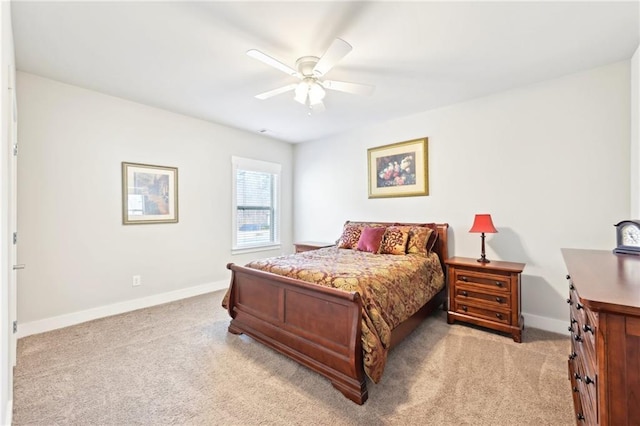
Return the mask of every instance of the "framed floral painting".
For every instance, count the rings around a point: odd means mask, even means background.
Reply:
[[[143,164],[122,162],[123,224],[178,223],[178,168]]]
[[[410,196],[425,196],[429,194],[428,179],[428,138],[417,139],[368,149],[369,198],[401,197]]]

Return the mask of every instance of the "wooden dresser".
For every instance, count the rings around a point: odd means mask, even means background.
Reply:
[[[571,351],[569,355],[568,366],[577,424],[594,425],[640,425],[640,256],[616,255],[609,251],[570,249],[561,249],[568,270],[570,315]]]

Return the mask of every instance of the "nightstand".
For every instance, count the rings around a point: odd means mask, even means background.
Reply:
[[[294,243],[295,253],[299,253],[307,251],[314,250],[335,245],[334,243],[322,242],[313,242],[308,241],[302,242]]]
[[[520,343],[524,325],[524,321],[521,315],[521,273],[526,264],[521,263],[493,261],[489,263],[479,263],[476,259],[460,257],[453,257],[445,261],[448,267],[448,280],[449,308],[447,316],[447,321],[450,325],[456,321],[464,322],[511,334],[514,341]]]

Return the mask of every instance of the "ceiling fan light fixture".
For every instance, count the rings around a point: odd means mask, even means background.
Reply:
[[[307,96],[310,90],[309,84],[307,82],[303,81],[304,82],[301,82],[296,86],[294,100],[304,105],[306,105]]]
[[[325,90],[322,87],[318,82],[314,82],[309,85],[308,98],[309,96],[309,104],[313,106],[321,103],[324,98],[326,94]]]
[[[323,100],[326,95],[326,90],[331,90],[360,95],[372,95],[375,86],[364,84],[327,80],[323,80],[324,76],[333,68],[335,64],[351,51],[352,47],[342,39],[336,38],[321,57],[311,56],[304,56],[297,59],[295,70],[282,62],[255,49],[247,51],[247,55],[288,74],[300,79],[300,82],[291,84],[256,95],[257,99],[267,99],[285,92],[294,91],[294,100],[308,108],[310,113],[311,109],[315,112],[321,112],[325,110]]]

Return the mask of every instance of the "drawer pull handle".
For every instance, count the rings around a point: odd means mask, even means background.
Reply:
[[[575,290],[575,286],[572,284],[570,284],[569,287],[570,290]]]
[[[462,306],[463,311],[467,312],[468,309],[467,306]]]
[[[574,340],[577,342],[582,342],[583,340],[579,334],[575,334],[574,336]]]
[[[585,419],[584,415],[582,413],[578,413],[577,415],[577,419],[581,421],[584,421]]]
[[[569,297],[567,300],[566,298],[566,303],[570,305],[574,304],[573,303],[571,299]]]
[[[577,320],[575,318],[571,318],[571,324],[577,323]]]
[[[574,373],[574,378],[579,381],[582,381],[582,377],[577,373]]]
[[[583,309],[583,305],[580,303],[576,303],[576,309],[581,310],[579,309]]]
[[[570,275],[567,274],[566,277],[567,280],[570,280]]]
[[[573,326],[574,325],[570,325],[569,327],[568,325],[568,331],[572,332],[574,331]]]
[[[585,375],[584,377],[584,381],[586,384],[590,384],[594,383],[594,380],[589,377],[590,376]]]
[[[502,298],[498,297],[495,298],[496,302],[500,303],[504,303],[503,302]]]
[[[461,294],[465,297],[469,296],[468,295],[467,291],[462,291]]]
[[[590,325],[586,324],[584,324],[582,328],[584,332],[589,332],[593,334],[594,334],[594,330],[593,329]]]
[[[501,313],[497,313],[495,314],[498,319],[502,319],[502,317],[503,317]]]
[[[469,279],[465,276],[461,276],[460,279],[462,281],[467,282],[468,280]]]
[[[499,287],[502,287],[503,283],[499,281],[495,281],[495,285]]]
[[[569,360],[573,360],[577,357],[577,353],[576,352],[572,352],[569,356]]]
[[[573,392],[578,393],[579,391],[580,390],[576,387],[574,387],[572,388]]]

